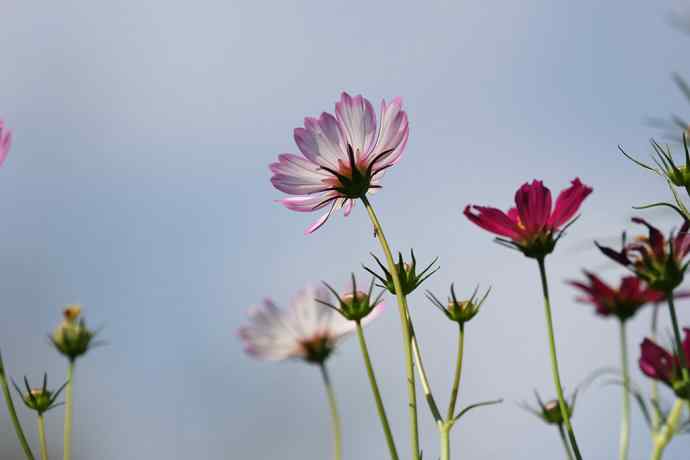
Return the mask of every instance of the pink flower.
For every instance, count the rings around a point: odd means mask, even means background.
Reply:
[[[598,314],[605,316],[615,315],[623,321],[630,318],[644,305],[650,303],[657,303],[666,299],[665,293],[654,290],[645,285],[640,279],[634,276],[623,277],[618,288],[613,288],[591,272],[584,271],[589,282],[570,281],[570,284],[578,288],[586,294],[582,297],[578,297],[578,301],[594,305]]]
[[[293,196],[279,201],[293,211],[310,212],[328,207],[328,211],[307,229],[305,233],[311,233],[324,224],[335,209],[343,208],[346,216],[350,213],[356,199],[362,198],[371,189],[381,188],[380,182],[384,171],[398,162],[402,155],[407,141],[409,132],[407,114],[402,109],[402,99],[396,98],[389,103],[382,100],[378,130],[373,105],[361,95],[352,97],[343,91],[340,101],[335,104],[335,116],[325,112],[318,118],[305,117],[304,128],[294,129],[294,138],[302,155],[285,153],[278,156],[278,161],[270,165],[272,184],[279,190]]]
[[[506,240],[501,238],[497,239],[520,250],[528,257],[542,257],[551,252],[562,233],[561,227],[567,226],[580,207],[585,198],[592,192],[592,188],[582,184],[579,178],[575,178],[572,182],[570,187],[562,191],[556,199],[555,206],[552,210],[552,199],[550,190],[543,185],[542,181],[535,180],[530,184],[525,182],[515,194],[516,207],[512,208],[506,213],[496,208],[472,205],[466,206],[464,213],[467,218],[477,225],[490,232],[510,239]]]
[[[0,119],[0,164],[1,166],[4,162],[10,149],[12,136],[10,130],[5,127],[3,120]]]
[[[690,389],[687,383],[683,381],[682,370],[678,353],[672,354],[646,337],[641,344],[641,355],[639,361],[640,368],[644,374],[653,379],[661,381],[665,383],[673,389],[680,398],[690,399]],[[684,328],[685,337],[682,343],[682,346],[686,356],[690,356],[690,328]]]
[[[329,303],[331,299],[330,293],[324,288],[308,287],[300,291],[286,310],[279,309],[271,300],[267,299],[260,306],[249,309],[250,325],[240,328],[239,335],[245,345],[245,351],[258,359],[271,360],[283,360],[289,358],[299,358],[312,363],[321,363],[328,357],[340,340],[356,331],[356,323],[345,318],[335,310],[321,303]],[[383,303],[378,303],[367,317],[362,320],[362,324],[368,323],[382,312]]]

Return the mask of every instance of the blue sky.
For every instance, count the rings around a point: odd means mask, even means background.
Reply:
[[[467,202],[508,207],[515,189],[524,181],[542,177],[555,193],[576,176],[595,188],[579,221],[549,260],[563,378],[570,389],[594,368],[618,363],[616,323],[595,317],[563,282],[589,266],[613,278],[619,272],[592,249],[592,240],[613,241],[634,214],[631,206],[666,197],[665,184],[621,158],[616,145],[645,156],[654,130],[645,124],[646,117],[690,113],[690,108],[671,81],[670,73],[690,74],[685,57],[690,37],[670,26],[669,15],[684,8],[681,1],[370,2],[130,1],[12,2],[2,8],[0,114],[14,131],[14,147],[0,173],[0,283],[6,319],[0,323],[0,345],[12,375],[38,377],[46,369],[54,382],[64,378],[64,364],[47,345],[46,333],[56,325],[63,304],[83,303],[89,323],[102,326],[107,346],[93,351],[77,366],[76,459],[223,458],[323,458],[331,452],[326,404],[316,369],[297,363],[269,364],[247,359],[235,335],[249,307],[269,295],[283,306],[304,283],[327,280],[339,286],[378,248],[361,207],[345,220],[340,214],[309,238],[302,231],[316,216],[292,213],[273,202],[282,195],[270,186],[267,166],[281,152],[296,152],[291,132],[305,117],[331,110],[342,89],[374,100],[403,96],[410,119],[410,138],[404,159],[388,175],[374,201],[394,249],[414,248],[422,262],[439,255],[441,269],[425,286],[442,296],[452,281],[466,293],[478,283],[494,286],[484,311],[468,326],[466,363],[460,405],[503,396],[504,406],[473,412],[453,433],[454,451],[466,458],[509,458],[562,456],[557,435],[515,406],[536,388],[547,398],[552,391],[536,268],[532,262],[491,243],[491,236],[471,226],[460,213]],[[355,343],[350,340],[331,361],[345,424],[346,458],[385,458],[386,452]],[[388,313],[366,331],[398,443],[406,446],[405,392],[397,315]],[[611,459],[617,448],[619,389],[593,387],[581,398],[574,420],[587,459]],[[419,293],[410,302],[435,392],[446,402],[452,371],[455,331]],[[433,459],[438,441],[430,415],[422,409],[422,445]],[[637,411],[632,451],[646,457],[650,439]],[[4,410],[0,412],[0,451],[11,459],[15,448]],[[648,311],[632,323],[630,351],[633,360],[648,324]],[[59,453],[60,412],[48,415],[50,445]],[[665,458],[680,459],[689,441],[681,436],[672,443]],[[679,224],[667,214],[645,213],[666,230]],[[682,324],[690,321],[686,307],[679,307]]]

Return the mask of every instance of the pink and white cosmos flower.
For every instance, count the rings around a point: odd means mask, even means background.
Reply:
[[[0,119],[0,164],[1,166],[4,162],[10,149],[11,143],[11,131],[7,128],[6,128],[2,119]]]
[[[341,314],[317,301],[331,303],[331,294],[324,288],[307,287],[298,293],[287,310],[279,309],[269,298],[249,311],[250,325],[240,328],[239,335],[245,345],[245,352],[258,359],[278,361],[293,358],[298,358],[313,363],[321,363],[328,357],[339,341],[356,330],[356,323],[345,318]],[[368,323],[383,311],[383,303],[379,302],[370,314],[362,320],[362,324]]]
[[[340,101],[335,104],[335,115],[325,112],[318,118],[305,117],[303,128],[294,129],[294,138],[302,155],[285,153],[278,156],[278,161],[269,165],[272,172],[271,182],[278,190],[294,196],[279,200],[283,205],[294,211],[311,212],[327,207],[328,211],[307,229],[306,234],[311,233],[324,224],[335,209],[344,208],[345,216],[349,215],[356,199],[362,198],[372,189],[381,188],[380,182],[384,171],[398,162],[402,156],[408,137],[409,131],[407,114],[402,109],[402,98],[395,98],[390,102],[382,101],[378,127],[374,109],[370,101],[360,95],[353,97],[343,91]]]

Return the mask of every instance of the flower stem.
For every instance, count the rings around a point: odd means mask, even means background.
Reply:
[[[445,426],[445,425],[441,428],[440,432],[441,438],[440,436],[441,448],[441,460],[450,460],[450,426]]]
[[[433,417],[439,428],[442,426],[443,420],[437,405],[434,399],[424,366],[419,346],[416,339],[416,335],[412,324],[410,321],[410,327],[413,352],[415,365],[420,376],[420,380],[424,394]]]
[[[356,321],[357,333],[368,376],[374,397],[378,414],[383,428],[386,440],[390,453],[392,459],[397,460],[399,459],[392,433],[381,396],[370,358],[362,327],[360,321]]]
[[[654,448],[651,456],[651,460],[660,460],[666,447],[669,443],[674,435],[678,426],[683,410],[684,403],[682,399],[677,399],[669,414],[664,427],[654,440]]]
[[[659,429],[659,426],[661,422],[658,407],[659,396],[658,391],[658,385],[656,379],[651,379],[651,390],[652,414],[652,436],[654,437]],[[653,306],[651,326],[651,337],[654,342],[657,342],[658,320],[659,304],[654,304]]]
[[[537,258],[539,267],[544,299],[545,314],[549,339],[549,347],[554,384],[556,388],[560,409],[568,434],[571,446],[577,460],[582,460],[570,419],[569,411],[564,397],[559,373],[551,311],[547,278],[545,268],[544,258]]]
[[[403,293],[397,269],[395,265],[391,251],[380,223],[374,210],[366,196],[362,196],[361,199],[368,213],[375,232],[386,258],[387,264],[393,280],[398,305],[403,337],[403,345],[405,356],[406,375],[407,381],[412,455],[413,459],[420,460],[419,439],[417,413],[415,378],[413,366],[412,350],[409,315],[405,297]]]
[[[562,423],[560,423],[557,425],[560,437],[567,455],[568,460],[574,460],[571,451],[568,441],[565,434],[564,428]]]
[[[27,459],[30,460],[34,460],[34,457],[18,418],[16,412],[10,393],[1,354],[0,356],[0,384],[7,406],[9,415],[14,427],[18,439]]]
[[[459,323],[458,345],[457,352],[457,360],[454,378],[448,410],[446,417],[448,421],[453,420],[455,409],[461,376],[463,360],[464,342],[464,323]]]
[[[334,460],[341,460],[342,456],[341,425],[334,390],[330,380],[330,377],[324,362],[321,362],[320,368],[327,394],[330,408],[334,439]]]
[[[70,460],[71,456],[72,419],[73,409],[73,383],[75,360],[70,359],[68,367],[67,378],[67,386],[65,392],[65,410],[63,444],[63,460]]]
[[[666,293],[667,297],[670,315],[678,354],[679,354],[683,378],[686,382],[690,381],[690,377],[688,371],[688,358],[685,353],[682,343],[673,298],[673,291],[671,290]]]
[[[38,429],[40,446],[40,450],[41,460],[48,460],[48,454],[46,438],[45,427],[45,420],[43,414],[39,414],[38,417]]]
[[[619,460],[627,460],[629,447],[630,423],[630,393],[629,388],[630,384],[628,360],[627,353],[627,342],[625,322],[621,320],[620,325],[621,362],[623,385],[623,413],[621,423],[619,446]]]

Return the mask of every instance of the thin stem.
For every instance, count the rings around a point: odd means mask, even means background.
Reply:
[[[381,396],[370,358],[363,331],[360,321],[356,321],[357,333],[368,376],[374,397],[378,414],[383,428],[386,440],[390,453],[392,459],[397,460],[399,459],[392,433]]]
[[[63,460],[71,460],[71,448],[72,426],[73,402],[73,383],[75,360],[70,360],[69,362],[67,376],[67,386],[65,392],[65,411],[64,426],[63,449]]]
[[[449,421],[453,419],[457,400],[458,393],[462,370],[464,345],[464,324],[459,322],[459,328],[457,352],[457,360],[454,378],[448,410],[446,419]]]
[[[676,431],[683,411],[684,401],[681,399],[677,399],[669,414],[665,424],[659,435],[655,437],[654,444],[654,448],[651,455],[651,460],[660,460],[666,447],[670,442]]]
[[[560,424],[557,425],[560,437],[567,455],[568,460],[574,460],[564,429],[562,424],[558,423]]]
[[[554,334],[553,325],[546,272],[543,258],[538,258],[538,262],[544,298],[544,304],[546,321],[549,340],[549,347],[552,370],[554,384],[556,388],[560,409],[568,434],[571,446],[577,460],[582,460],[572,426],[570,420],[569,410],[564,397],[559,373]]]
[[[334,460],[342,460],[342,441],[340,417],[339,417],[336,399],[333,387],[330,380],[330,377],[324,362],[321,362],[320,368],[327,394],[330,408],[334,440]]]
[[[38,417],[38,429],[40,446],[40,450],[41,460],[48,460],[48,454],[46,438],[45,427],[45,422],[43,414],[39,414]]]
[[[34,460],[34,457],[18,418],[16,412],[10,392],[7,380],[5,373],[1,355],[0,356],[0,384],[7,406],[9,415],[14,427],[18,439],[27,459],[30,460]]]
[[[654,436],[657,432],[661,423],[659,411],[658,412],[659,403],[658,384],[656,379],[651,379],[651,390],[652,414],[652,436]],[[654,342],[657,343],[658,325],[659,304],[654,304],[652,313],[651,332],[651,337]]]
[[[441,437],[440,435],[441,449],[441,460],[450,460],[450,427],[444,425],[440,431]]]
[[[668,302],[669,310],[671,318],[676,346],[680,359],[683,378],[686,382],[690,381],[690,377],[688,371],[688,359],[683,348],[676,313],[673,298],[673,291],[671,290],[666,293]]]
[[[627,352],[627,342],[625,322],[621,320],[620,325],[621,362],[623,385],[623,413],[621,423],[619,446],[619,460],[627,460],[629,447],[630,425],[630,382],[628,361]]]
[[[443,421],[442,417],[433,396],[423,362],[413,325],[410,322],[410,326],[412,341],[412,347],[414,355],[414,362],[420,376],[420,381],[430,410],[434,419],[439,427],[440,428]]]
[[[398,305],[403,337],[403,345],[405,356],[406,375],[407,381],[411,440],[412,458],[416,460],[421,460],[419,446],[415,377],[413,366],[412,350],[409,315],[405,297],[402,290],[397,268],[394,262],[392,254],[380,223],[374,210],[365,195],[361,199],[368,213],[378,239],[386,258],[387,264],[393,280]]]

